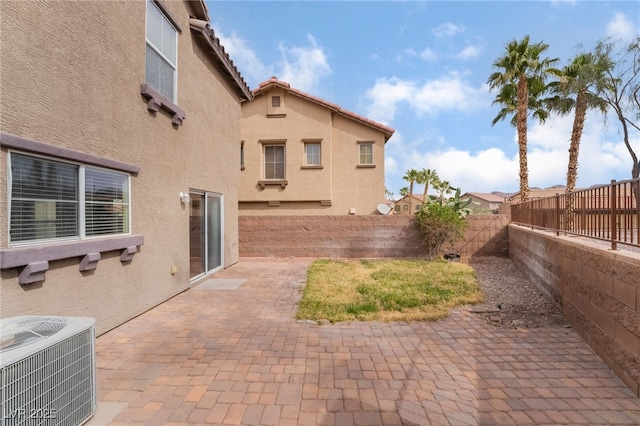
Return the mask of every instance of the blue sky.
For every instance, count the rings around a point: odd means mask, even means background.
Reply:
[[[608,37],[618,40],[629,40],[640,34],[640,1],[433,1],[207,1],[212,27],[252,90],[273,75],[299,89],[397,129],[385,148],[385,186],[399,198],[399,188],[409,185],[402,178],[408,169],[434,168],[440,177],[465,192],[516,192],[519,188],[516,131],[507,121],[490,124],[499,111],[486,84],[495,59],[502,55],[508,42],[529,35],[532,42],[543,42],[549,45],[546,56],[560,59],[559,67],[565,65],[579,52],[591,49],[597,40]],[[606,124],[599,114],[589,111],[583,136],[579,161],[578,188],[631,178],[631,158],[622,141],[617,121],[611,114]],[[546,187],[565,183],[572,121],[570,117],[552,117],[544,125],[529,122],[529,187]],[[632,146],[640,154],[640,135],[633,133]]]

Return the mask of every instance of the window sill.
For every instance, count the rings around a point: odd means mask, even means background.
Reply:
[[[286,113],[272,113],[270,114],[266,114],[267,118],[284,118],[286,117]]]
[[[175,127],[181,125],[186,116],[185,111],[147,84],[141,84],[141,94],[147,101],[147,109],[150,111],[158,112],[161,108],[172,115],[172,123]]]
[[[127,235],[124,236],[56,243],[12,248],[0,249],[0,269],[21,268],[18,280],[21,285],[28,284],[44,280],[46,272],[49,268],[49,262],[76,257],[82,257],[78,269],[82,272],[96,269],[97,264],[101,257],[101,253],[117,250],[121,250],[120,261],[125,262],[130,261],[138,250],[140,246],[144,244],[144,237],[140,235]]]
[[[374,168],[377,166],[374,164],[359,164],[355,167],[360,168]]]
[[[323,165],[304,165],[300,167],[302,168],[300,169],[322,169],[324,168]]]
[[[266,186],[274,186],[276,185],[281,186],[282,189],[285,189],[288,184],[288,180],[260,180],[262,181],[258,181],[258,185],[261,189],[265,189]]]

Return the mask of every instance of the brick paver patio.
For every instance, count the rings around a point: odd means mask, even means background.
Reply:
[[[97,339],[98,393],[98,413],[89,424],[350,425],[463,425],[586,424],[591,425],[640,424],[640,400],[636,398],[573,330],[564,328],[500,329],[487,324],[484,319],[462,308],[453,312],[448,319],[439,322],[383,323],[355,322],[321,326],[295,320],[296,303],[300,298],[309,261],[297,259],[245,260],[214,275],[212,280],[181,294]]]

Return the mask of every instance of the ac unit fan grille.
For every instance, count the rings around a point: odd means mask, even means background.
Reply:
[[[94,329],[90,328],[48,347],[26,358],[20,360],[0,370],[0,407],[4,420],[13,425],[80,425],[93,414],[95,409],[95,386]]]
[[[28,317],[15,323],[11,323],[3,322],[2,325],[0,341],[0,352],[11,349],[54,335],[68,324],[67,320],[63,318],[39,317]]]

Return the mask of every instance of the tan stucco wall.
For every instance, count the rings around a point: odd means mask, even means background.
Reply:
[[[280,88],[274,88],[269,92],[257,96],[253,101],[242,103],[242,139],[244,143],[244,169],[241,173],[240,184],[240,215],[299,215],[320,214],[337,215],[348,214],[351,208],[355,208],[356,214],[375,214],[377,205],[384,202],[384,133],[333,112],[327,108],[286,92]],[[257,182],[263,179],[262,146],[261,140],[286,140],[286,188],[270,185],[261,190]],[[322,169],[304,169],[304,140],[321,140],[321,157]],[[357,141],[374,141],[374,158],[375,168],[356,168],[360,157]],[[271,97],[275,93],[282,97],[284,117],[267,117]],[[280,201],[280,207],[269,207],[267,201]],[[331,206],[322,206],[319,201],[330,201]]]
[[[414,214],[418,211],[420,206],[422,206],[422,200],[414,199],[410,208],[409,203],[409,198],[404,198],[399,200],[394,203],[394,213],[398,215],[405,215]]]
[[[225,266],[238,261],[237,186],[239,171],[240,101],[224,76],[213,66],[189,27],[189,13],[184,2],[164,2],[183,28],[178,43],[178,87],[177,104],[187,112],[182,126],[172,127],[170,116],[163,112],[150,113],[140,92],[140,84],[145,82],[145,1],[134,0],[127,2],[41,2],[1,1],[0,8],[2,34],[0,86],[0,120],[2,132],[40,142],[139,166],[141,171],[131,179],[132,233],[144,235],[144,244],[129,264],[120,263],[118,252],[103,253],[96,270],[90,273],[78,272],[78,258],[51,262],[44,283],[21,286],[17,281],[18,269],[2,270],[0,313],[2,317],[30,314],[88,316],[97,318],[97,331],[101,333],[156,305],[189,287],[189,208],[181,203],[178,194],[191,188],[224,194],[225,207]],[[7,149],[0,152],[1,248],[7,248]],[[171,266],[177,266],[177,274],[171,275]]]

